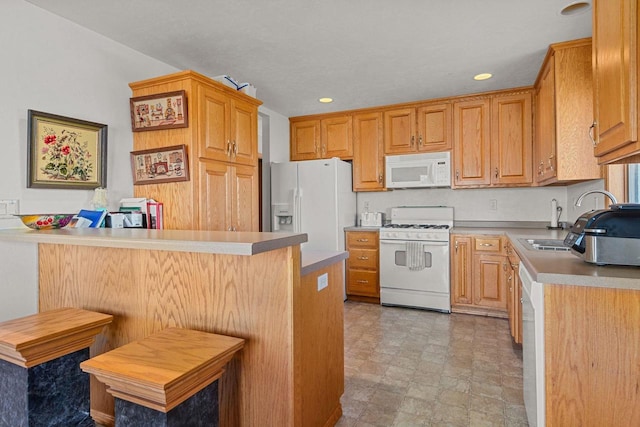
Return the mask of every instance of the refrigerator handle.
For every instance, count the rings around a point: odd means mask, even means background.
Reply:
[[[296,196],[294,202],[294,232],[299,233],[301,232],[301,225],[302,203],[302,190],[298,188],[295,191]]]

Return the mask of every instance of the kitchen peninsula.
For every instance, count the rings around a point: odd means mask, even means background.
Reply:
[[[343,261],[348,254],[341,252],[301,254],[300,244],[306,241],[306,234],[125,229],[69,229],[36,231],[20,230],[0,230],[0,241],[30,242],[38,245],[39,285],[39,311],[68,306],[112,314],[115,319],[90,349],[93,356],[169,327],[182,327],[238,337],[246,340],[246,346],[230,363],[220,382],[220,425],[236,426],[274,425],[281,426],[333,426],[341,415],[340,397],[344,387],[343,338]],[[98,423],[113,425],[113,400],[101,383],[91,380],[91,415]]]

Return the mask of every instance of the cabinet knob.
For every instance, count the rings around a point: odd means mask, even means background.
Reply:
[[[595,121],[594,120],[592,124],[589,128],[589,136],[591,140],[594,147],[597,145],[597,141],[596,141],[594,132],[597,125],[597,122]]]
[[[423,145],[423,139],[422,135],[419,135],[419,140],[418,138],[419,146],[421,146]]]
[[[411,138],[411,147],[414,147],[415,143],[415,135],[412,135]]]
[[[378,178],[379,183],[382,184],[383,182],[383,176],[381,173]]]
[[[497,179],[499,175],[499,171],[497,167],[495,169],[494,175],[495,173],[495,178]]]
[[[323,158],[326,154],[326,146],[327,145],[323,144],[321,149],[322,155]]]
[[[459,172],[459,171],[460,170],[456,169],[455,176],[456,176],[456,180],[459,180],[459,174],[460,176]]]
[[[234,157],[237,156],[238,152],[238,146],[235,140],[233,142],[233,151]]]
[[[232,150],[231,145],[231,141],[229,140],[228,139],[226,151],[226,155],[229,157],[231,157]]]

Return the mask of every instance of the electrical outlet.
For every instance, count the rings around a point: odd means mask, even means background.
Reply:
[[[489,209],[493,211],[497,211],[497,199],[490,199],[489,202]]]
[[[328,287],[328,273],[325,273],[317,277],[317,290],[320,291],[323,289]]]

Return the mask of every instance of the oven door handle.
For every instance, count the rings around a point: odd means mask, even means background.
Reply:
[[[407,240],[408,241],[402,240],[380,240],[380,244],[395,245],[404,245],[408,242],[412,242],[413,241]],[[424,247],[435,246],[449,246],[449,242],[444,242],[424,241],[418,241],[422,243]]]

